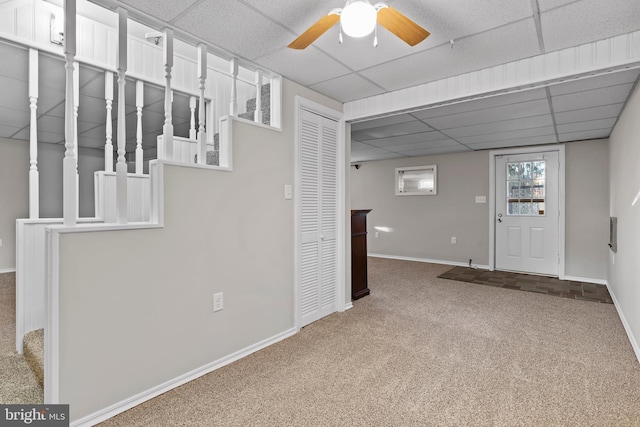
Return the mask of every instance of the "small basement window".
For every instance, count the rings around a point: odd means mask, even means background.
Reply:
[[[396,168],[396,195],[437,195],[437,165],[429,165],[427,166],[421,166]]]

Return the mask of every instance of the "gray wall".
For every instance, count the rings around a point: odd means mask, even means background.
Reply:
[[[28,181],[29,159],[29,143],[25,141],[4,138],[0,138],[0,238],[2,242],[0,249],[0,272],[15,270],[15,255],[16,219],[29,217],[28,194],[29,188]]]
[[[75,420],[200,367],[294,328],[294,202],[283,197],[284,184],[294,184],[294,95],[299,94],[340,111],[340,104],[291,82],[283,80],[283,128],[281,132],[234,121],[233,173],[166,165],[165,190],[165,226],[161,229],[70,233],[60,236],[60,400],[71,405],[71,419]],[[224,292],[224,311],[212,313],[212,297],[215,292]]]
[[[640,88],[636,86],[610,137],[610,215],[618,218],[618,246],[617,253],[609,252],[609,266],[608,282],[637,356],[640,361],[640,349],[638,345],[640,338],[640,288],[639,284],[640,270],[640,203],[638,199],[640,192],[640,119]]]
[[[360,169],[351,168],[351,209],[373,209],[368,218],[368,252],[376,254],[467,263],[471,258],[474,264],[488,265],[489,237],[489,204],[475,204],[476,196],[489,196],[489,155],[487,151],[412,158],[396,159],[362,163]],[[566,246],[565,275],[601,280],[606,280],[606,244],[608,240],[608,166],[607,161],[608,145],[606,140],[566,143]],[[437,164],[438,170],[438,194],[434,196],[395,196],[394,187],[395,167]],[[391,228],[390,232],[379,231],[380,238],[375,238],[375,226]],[[457,244],[450,244],[453,236],[457,238]]]
[[[351,209],[373,209],[368,216],[368,252],[378,254],[467,263],[471,257],[474,264],[488,265],[488,204],[475,204],[475,196],[489,196],[489,161],[487,152],[471,152],[465,153],[389,160],[363,163],[359,169],[351,168]],[[395,196],[394,185],[395,168],[406,166],[437,164],[437,196]],[[389,232],[380,231],[377,240],[374,235],[376,226],[390,228]],[[450,244],[453,236],[457,238],[456,245]]]

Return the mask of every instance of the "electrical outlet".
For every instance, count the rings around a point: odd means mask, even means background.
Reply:
[[[375,235],[375,238],[379,238],[380,236],[379,232],[377,230],[374,235]]]
[[[284,197],[287,201],[288,200],[292,199],[292,185],[288,185],[288,184],[284,186]]]
[[[451,244],[456,244],[457,242],[457,238],[455,237],[451,237]]]
[[[0,247],[2,247],[2,239],[0,239]]]
[[[223,293],[221,292],[213,295],[213,312],[215,312],[223,310]]]

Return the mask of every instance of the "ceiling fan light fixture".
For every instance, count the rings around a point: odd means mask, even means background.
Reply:
[[[347,4],[341,13],[340,18],[342,29],[348,36],[357,38],[366,36],[372,33],[376,25],[377,15],[377,10],[368,1],[360,0],[355,0]]]

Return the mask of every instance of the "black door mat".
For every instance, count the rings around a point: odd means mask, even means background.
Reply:
[[[499,271],[492,271],[462,267],[455,267],[438,276],[440,278],[509,289],[540,293],[555,296],[580,300],[612,304],[613,302],[606,286],[598,284],[566,280],[559,280],[558,278]]]

